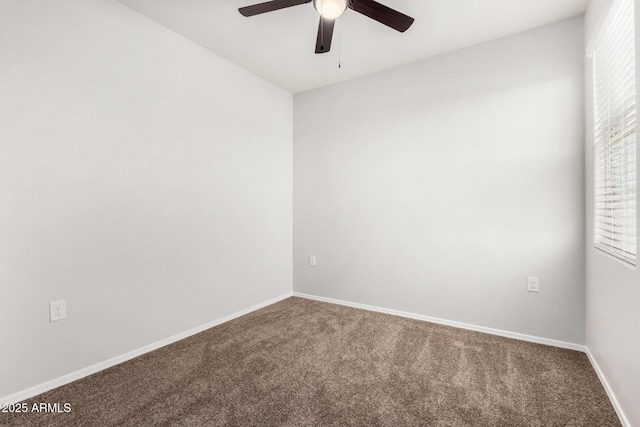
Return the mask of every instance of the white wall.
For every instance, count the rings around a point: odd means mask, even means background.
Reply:
[[[582,18],[577,18],[329,87],[294,95],[294,291],[388,308],[573,343],[584,343],[584,196],[583,35]],[[526,291],[527,276],[540,276],[540,294]],[[317,255],[317,267],[308,267],[308,255]]]
[[[640,322],[640,274],[637,268],[633,268],[607,255],[593,247],[593,138],[592,130],[593,110],[592,94],[593,86],[591,59],[585,63],[586,89],[586,201],[586,340],[589,350],[606,379],[631,426],[640,426],[640,341],[638,337]],[[597,23],[606,9],[608,0],[592,0],[585,16],[585,46],[589,43]],[[636,29],[636,93],[640,87],[640,1],[636,0],[634,4]]]
[[[0,398],[271,299],[291,292],[292,95],[287,93],[154,23],[113,0],[0,0],[0,298]],[[48,301],[67,299],[68,319],[54,323],[48,322]]]

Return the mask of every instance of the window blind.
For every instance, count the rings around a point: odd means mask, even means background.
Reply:
[[[635,88],[635,45],[633,0],[617,0],[610,12],[610,16],[597,36],[593,46],[594,96],[594,243],[595,247],[636,266],[636,227],[637,180],[636,175],[636,123]]]

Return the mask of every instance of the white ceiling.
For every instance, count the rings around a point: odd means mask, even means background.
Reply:
[[[379,2],[415,18],[413,26],[404,33],[400,33],[349,9],[336,22],[332,47],[329,53],[315,55],[314,50],[319,16],[311,3],[246,18],[237,11],[238,7],[259,3],[266,0],[119,0],[159,23],[217,54],[293,93],[299,92],[338,82],[494,39],[582,14],[590,0],[379,0]],[[342,67],[338,68],[339,56]]]

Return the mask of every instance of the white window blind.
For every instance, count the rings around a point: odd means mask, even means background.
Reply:
[[[635,48],[633,0],[617,0],[612,7],[609,17],[597,35],[592,52],[594,72],[594,246],[636,266],[636,184],[636,118],[635,95]]]

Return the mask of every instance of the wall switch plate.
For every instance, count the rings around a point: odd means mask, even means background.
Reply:
[[[66,318],[66,300],[61,300],[57,301],[51,302],[49,303],[50,309],[50,322],[52,322]]]
[[[538,293],[539,291],[539,278],[537,277],[528,277],[527,286],[527,291],[530,292],[534,292]]]
[[[316,266],[316,256],[310,256],[309,259],[309,265],[312,266]]]

